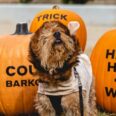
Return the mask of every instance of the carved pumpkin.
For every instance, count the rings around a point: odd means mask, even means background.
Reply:
[[[93,70],[93,71],[95,78],[96,88],[97,102],[102,108],[107,110],[108,111],[112,112],[116,112],[116,30],[112,30],[104,34],[97,43],[93,50],[91,55],[91,59]]]
[[[57,9],[46,9],[48,10],[44,10],[40,12],[36,15],[32,21],[30,28],[30,32],[36,32],[43,24],[44,23],[50,21],[58,21],[65,25],[66,26],[68,26],[68,23],[71,21],[78,21],[80,23],[80,27],[76,33],[76,37],[79,41],[80,42],[80,46],[81,46],[83,51],[84,51],[86,43],[86,37],[87,37],[85,24],[84,23],[81,17],[77,14],[69,10]]]
[[[34,109],[33,104],[34,106],[34,97],[36,93],[37,88],[38,80],[32,76],[33,71],[34,73],[34,69],[32,66],[28,61],[27,54],[28,56],[28,45],[30,40],[31,34],[28,34],[27,28],[26,24],[21,25],[19,24],[18,23],[16,32],[14,35],[10,35],[2,36],[0,38],[0,113],[1,113],[7,116],[8,115],[12,116],[20,114],[29,114],[34,113]]]

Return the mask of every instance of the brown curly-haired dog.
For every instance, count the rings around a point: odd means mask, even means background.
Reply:
[[[34,34],[32,37],[29,48],[29,58],[33,65],[35,66],[36,70],[36,76],[39,76],[39,81],[40,79],[39,86],[38,93],[37,93],[35,101],[36,102],[35,107],[38,112],[39,116],[61,116],[59,115],[68,116],[80,116],[79,94],[78,90],[76,90],[74,86],[76,81],[78,84],[73,75],[73,79],[72,76],[72,71],[74,66],[79,64],[80,60],[79,59],[81,49],[80,48],[79,43],[73,34],[70,33],[74,31],[70,30],[65,26],[62,24],[58,22],[52,21],[53,22],[48,22],[44,23],[42,27],[36,32]],[[89,88],[87,88],[87,91],[85,90],[82,91],[84,103],[84,116],[96,116],[96,114],[95,93],[93,84],[90,84]],[[61,106],[62,108],[59,107]]]

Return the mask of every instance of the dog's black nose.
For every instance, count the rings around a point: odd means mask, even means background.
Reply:
[[[55,43],[61,43],[62,42],[61,37],[61,33],[58,31],[54,33],[55,41]]]
[[[61,34],[58,30],[57,32],[54,33],[54,37],[56,38],[60,38]]]

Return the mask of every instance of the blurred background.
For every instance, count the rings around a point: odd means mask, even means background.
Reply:
[[[87,42],[85,52],[87,54],[90,56],[93,49],[96,43],[103,34],[108,31],[114,29],[116,29],[116,0],[0,0],[0,36],[3,35],[13,34],[15,31],[16,24],[19,23],[26,22],[30,26],[31,21],[36,14],[42,10],[47,9],[51,9],[54,4],[58,4],[59,6],[60,7],[64,9],[68,9],[73,11],[80,15],[84,21],[86,25],[87,29]],[[111,115],[106,115],[106,113],[101,114],[100,112],[99,116],[109,116]],[[115,115],[112,116],[116,116],[116,113]]]
[[[69,3],[78,4],[86,4],[84,3],[91,4],[116,4],[116,0],[0,0],[0,3],[58,3],[63,4],[61,3],[69,4],[67,3],[71,4]]]
[[[71,10],[79,14],[83,19],[86,25],[87,29],[87,43],[85,52],[89,55],[90,55],[92,50],[95,45],[96,41],[107,31],[112,29],[116,29],[116,0],[0,0],[0,35],[12,34],[15,30],[15,25],[20,22],[26,22],[29,24],[34,16],[40,11],[44,9],[51,8],[55,4],[57,4],[62,8]]]

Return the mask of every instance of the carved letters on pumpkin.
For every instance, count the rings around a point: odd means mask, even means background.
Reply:
[[[55,13],[57,14],[47,14],[41,15],[38,17],[38,21],[40,21],[41,18],[41,20],[45,20],[48,19],[46,20],[51,19],[56,19],[67,20],[67,15],[65,14],[61,14]]]
[[[106,58],[109,59],[109,58],[112,59],[116,59],[116,50],[114,49],[111,50],[107,49],[106,52]],[[107,68],[108,66],[107,70],[110,72],[111,71],[116,72],[116,62],[113,63],[109,62],[108,61],[108,65]]]
[[[116,50],[114,49],[107,49],[106,52],[106,59],[108,60],[113,59],[111,60],[115,59],[114,60],[116,59]],[[106,87],[105,88],[106,95],[110,97],[111,95],[113,98],[116,97],[116,90],[114,88],[110,88]],[[112,72],[116,72],[116,62],[114,61],[112,64],[109,60],[107,64],[107,71],[109,72],[114,71]],[[114,82],[116,82],[116,78],[114,78]]]
[[[27,66],[23,65],[21,65],[17,67],[13,66],[7,66],[6,70],[6,74],[8,77],[6,78],[10,78],[6,80],[6,85],[5,83],[6,87],[18,87],[33,86],[38,86],[39,79],[34,80],[36,79],[24,79],[22,78],[22,80],[11,80],[11,78],[15,78],[15,75],[18,74],[19,75],[19,79],[20,78],[24,76],[29,73],[29,74],[33,75],[34,73],[33,66],[31,65]]]
[[[110,97],[111,95],[114,99],[116,96],[116,90],[112,88],[105,87],[105,89],[106,95]]]
[[[21,81],[15,80],[14,82],[10,80],[7,80],[6,83],[6,87],[19,87],[32,86],[38,86],[39,80],[39,79],[36,80],[32,79],[30,80],[19,80]]]
[[[9,76],[15,76],[16,73],[18,73],[18,75],[23,76],[27,74],[28,73],[32,74],[30,75],[34,74],[34,72],[32,66],[33,65],[30,65],[27,67],[23,65],[21,65],[17,67],[13,66],[8,66],[6,69],[6,74]]]

